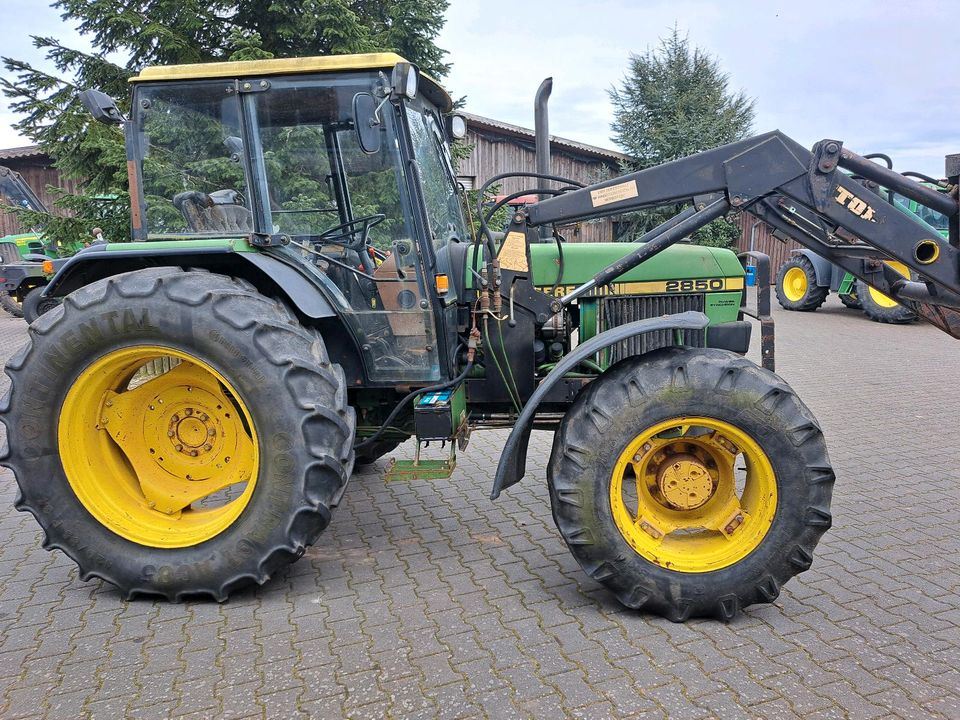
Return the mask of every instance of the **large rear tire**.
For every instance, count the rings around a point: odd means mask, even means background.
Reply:
[[[347,405],[343,371],[329,362],[320,335],[299,325],[286,308],[239,281],[213,274],[158,268],[114,276],[78,290],[30,326],[30,341],[6,366],[12,384],[0,407],[0,418],[7,428],[8,448],[2,463],[13,470],[20,488],[16,508],[33,513],[45,532],[44,547],[61,549],[79,565],[81,578],[99,577],[117,586],[125,596],[158,595],[173,601],[196,595],[223,600],[238,586],[263,583],[275,572],[301,556],[327,526],[353,466],[354,413]]]
[[[857,296],[860,300],[862,310],[868,318],[876,322],[895,324],[904,324],[912,322],[918,318],[913,311],[873,288],[861,280],[857,280]],[[887,264],[901,274],[909,278],[911,274],[908,267],[898,262],[888,261]]]
[[[811,261],[805,255],[794,255],[781,266],[776,279],[776,295],[781,306],[785,309],[795,311],[813,311],[819,308],[825,301],[829,293],[829,288],[818,286],[815,269]]]
[[[701,615],[728,620],[749,604],[774,601],[785,582],[811,565],[814,548],[831,523],[830,502],[834,478],[822,434],[814,417],[782,379],[727,351],[671,348],[621,362],[592,383],[578,397],[558,429],[547,472],[555,522],[574,556],[590,576],[607,586],[625,607],[646,609],[677,622]]]

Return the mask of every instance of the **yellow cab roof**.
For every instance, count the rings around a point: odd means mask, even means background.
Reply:
[[[210,79],[228,77],[233,78],[316,73],[357,70],[392,69],[397,62],[408,62],[395,52],[257,60],[154,66],[142,69],[139,74],[129,79],[131,83]],[[432,78],[421,72],[420,77],[420,91],[444,112],[452,110],[452,101],[449,94]]]

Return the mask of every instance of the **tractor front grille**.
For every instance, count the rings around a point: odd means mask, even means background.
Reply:
[[[604,330],[638,320],[689,311],[704,312],[704,296],[700,294],[682,294],[680,295],[661,295],[618,297],[606,297],[602,299],[600,324]],[[639,335],[610,347],[610,364],[626,357],[645,353],[663,347],[675,345],[675,330],[662,330]],[[700,347],[705,346],[705,334],[703,330],[686,330],[682,332],[684,345]]]

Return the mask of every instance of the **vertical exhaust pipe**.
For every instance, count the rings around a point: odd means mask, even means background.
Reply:
[[[552,89],[552,77],[548,77],[540,84],[535,97],[535,136],[536,172],[542,174],[552,174],[551,167],[549,125],[547,105]],[[551,236],[550,230],[545,226],[541,226],[538,231],[542,242]],[[545,188],[550,186],[545,181],[539,181],[544,183]],[[546,195],[541,195],[540,200],[546,199]]]

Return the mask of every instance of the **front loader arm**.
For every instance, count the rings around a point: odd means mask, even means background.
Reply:
[[[646,235],[647,243],[560,299],[560,305],[568,304],[591,288],[608,282],[731,209],[750,209],[781,232],[841,266],[885,294],[913,308],[926,319],[952,335],[960,335],[960,254],[955,230],[949,241],[907,216],[840,169],[848,169],[954,218],[950,226],[956,229],[958,209],[955,186],[952,195],[941,194],[842,148],[842,142],[824,139],[811,152],[780,132],[775,131],[544,200],[515,216],[511,231],[524,231],[526,226],[563,223],[667,205],[690,203],[692,207]],[[919,276],[919,282],[904,278],[883,265],[884,259],[902,262]]]

